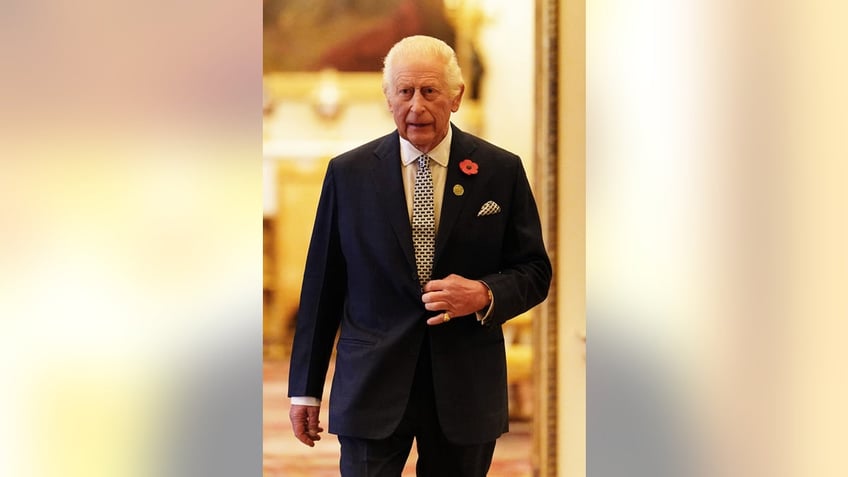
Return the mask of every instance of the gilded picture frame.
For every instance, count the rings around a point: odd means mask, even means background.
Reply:
[[[559,130],[558,123],[559,99],[558,83],[559,53],[559,2],[555,0],[536,0],[536,14],[535,64],[536,70],[535,121],[536,125],[534,177],[536,199],[539,206],[546,246],[552,263],[557,264],[558,198],[557,194]],[[557,276],[555,272],[548,298],[539,306],[538,315],[534,328],[534,379],[535,397],[533,461],[534,476],[553,477],[557,475],[558,425],[558,338]]]

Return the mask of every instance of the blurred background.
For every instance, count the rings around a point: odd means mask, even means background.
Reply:
[[[264,469],[266,475],[307,475],[337,469],[338,446],[331,435],[315,450],[304,447],[292,437],[288,423],[286,390],[287,366],[308,245],[325,169],[330,158],[395,130],[381,87],[382,59],[394,43],[409,35],[422,34],[438,37],[452,46],[457,53],[467,87],[462,105],[452,119],[459,128],[482,137],[520,155],[530,178],[541,158],[535,146],[538,117],[536,82],[550,80],[536,74],[537,11],[542,2],[509,3],[498,0],[405,0],[300,2],[265,0],[263,12],[263,220],[264,259],[263,300],[264,405]],[[534,429],[545,425],[533,420],[537,394],[534,385],[534,319],[537,309],[509,322],[506,328],[512,433],[499,445],[491,475],[532,476]],[[414,457],[405,475],[413,475]]]
[[[523,155],[545,216],[546,241],[553,254],[557,282],[549,300],[532,316],[533,421],[546,429],[530,447],[530,464],[544,475],[695,475],[842,476],[848,474],[843,448],[848,421],[846,374],[846,210],[847,10],[844,2],[821,0],[761,1],[561,0],[533,3],[532,11],[517,2],[477,2],[480,93],[464,105],[457,123]],[[230,2],[12,2],[5,2],[0,20],[0,152],[0,476],[260,476],[263,472],[263,364],[285,351],[285,338],[264,335],[265,313],[284,282],[279,265],[263,280],[265,233],[278,238],[280,202],[286,193],[279,165],[324,160],[350,139],[339,132],[357,108],[381,125],[379,111],[365,71],[328,70],[315,54],[296,58],[303,67],[263,66],[266,24],[291,25],[273,15],[301,5]],[[330,84],[321,100],[296,99],[310,84]],[[505,26],[531,14],[535,30]],[[315,17],[330,23],[332,9],[316,4]],[[315,129],[284,124],[290,113]],[[293,130],[305,141],[281,148]],[[349,23],[379,27],[374,16]],[[457,48],[470,40],[453,27]],[[496,89],[485,84],[514,76]],[[519,60],[536,76],[525,79]]]

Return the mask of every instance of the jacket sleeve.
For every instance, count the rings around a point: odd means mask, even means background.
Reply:
[[[333,165],[332,160],[326,172],[307,257],[293,343],[290,365],[288,396],[308,396],[321,398],[334,342],[343,310],[346,292],[346,267],[340,244],[336,190],[334,184]]]
[[[489,287],[494,298],[494,304],[490,314],[482,324],[487,325],[500,324],[528,310],[545,299],[548,293],[552,277],[552,269],[550,260],[545,249],[538,210],[524,170],[519,161],[514,183],[513,200],[505,233],[501,262],[502,266],[498,273],[487,275],[481,278]]]

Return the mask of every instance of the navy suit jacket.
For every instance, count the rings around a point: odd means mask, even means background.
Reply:
[[[505,349],[501,324],[541,302],[547,295],[553,271],[543,244],[538,211],[519,157],[454,127],[432,274],[434,280],[452,273],[486,282],[494,294],[494,307],[485,327],[471,314],[437,326],[428,326],[425,321],[439,313],[425,310],[416,271],[410,224],[402,180],[399,138],[397,131],[334,158],[328,165],[308,253],[291,359],[289,396],[321,396],[335,339],[339,331],[334,377],[330,397],[329,431],[335,434],[371,439],[386,438],[397,428],[407,404],[418,357],[425,335],[429,335],[435,398],[440,424],[447,438],[460,445],[492,441],[509,429]],[[477,217],[479,209],[490,199],[501,206],[499,214]],[[457,164],[467,158],[478,164],[478,174],[466,176]],[[457,183],[465,192],[453,193]]]

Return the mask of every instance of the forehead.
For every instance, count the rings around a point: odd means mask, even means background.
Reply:
[[[444,83],[445,79],[445,65],[436,59],[419,59],[410,60],[401,59],[397,60],[393,66],[392,75],[392,79],[395,84],[437,84]]]

